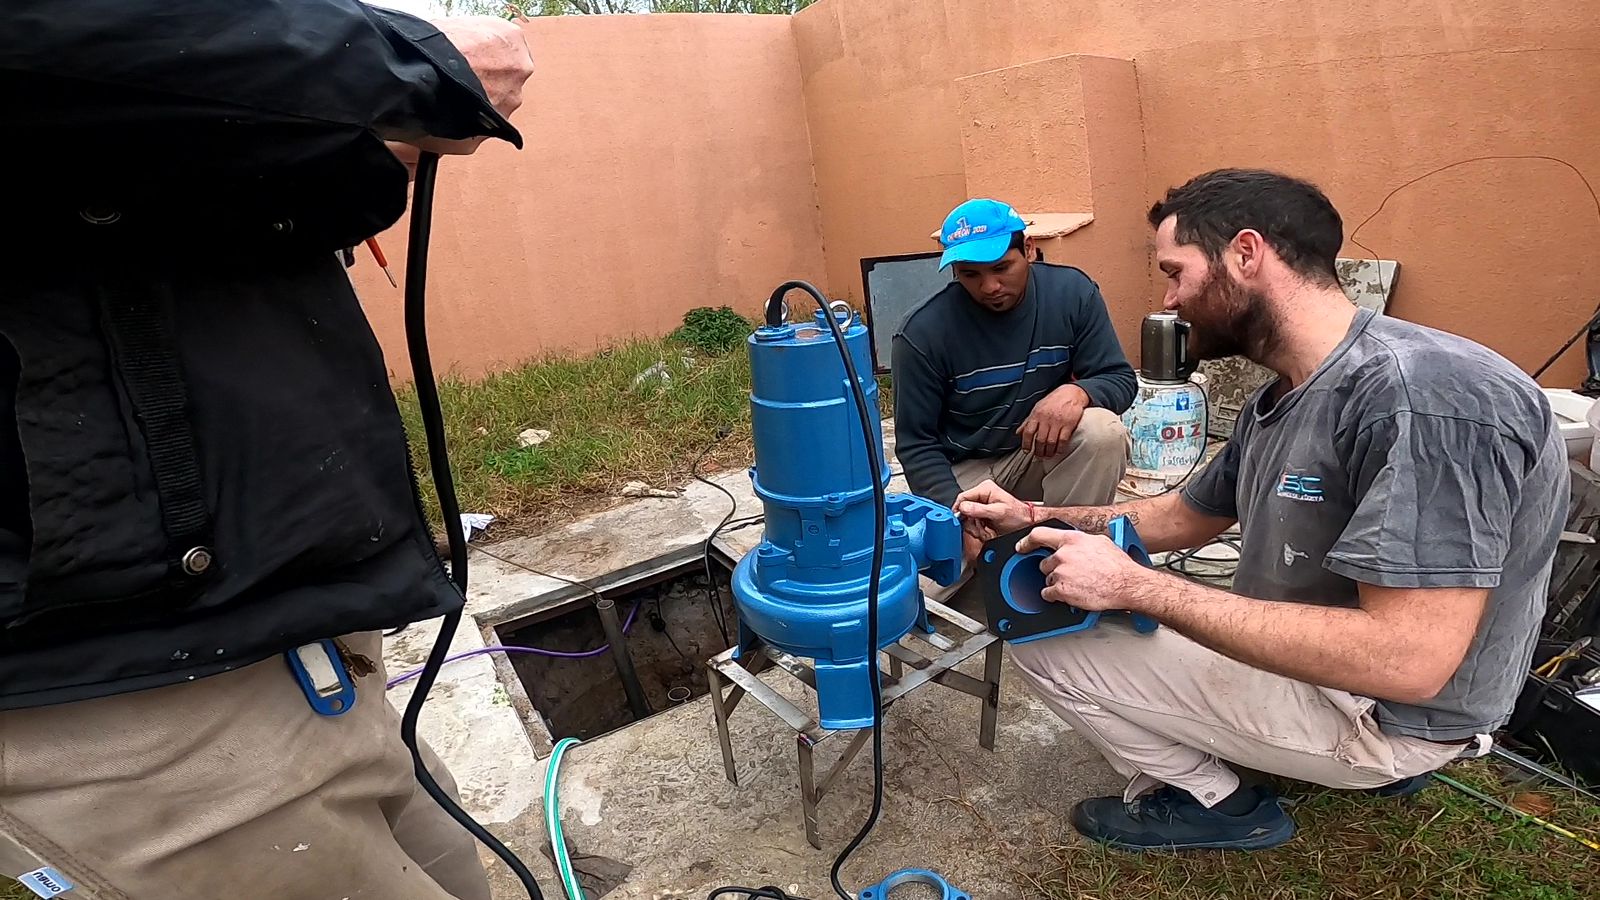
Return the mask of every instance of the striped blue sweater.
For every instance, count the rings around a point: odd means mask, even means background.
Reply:
[[[1083,271],[1070,267],[1033,262],[1025,296],[1015,309],[998,315],[976,304],[955,281],[914,310],[893,340],[892,370],[895,404],[896,451],[912,492],[950,506],[960,492],[951,465],[965,459],[1003,455],[1021,447],[1016,431],[1042,396],[1073,380],[1088,394],[1093,405],[1121,414],[1133,403],[1136,377],[1118,341],[1098,287]]]

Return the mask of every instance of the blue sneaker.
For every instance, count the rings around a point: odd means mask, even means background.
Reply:
[[[1257,803],[1252,811],[1239,815],[1225,815],[1207,808],[1185,792],[1167,785],[1126,805],[1119,797],[1090,798],[1075,805],[1069,820],[1082,836],[1121,849],[1136,851],[1208,849],[1260,850],[1282,845],[1295,835],[1295,821],[1282,809],[1277,796],[1264,787],[1253,788]]]
[[[1413,796],[1428,787],[1433,781],[1432,773],[1424,773],[1367,791],[1370,795],[1386,798],[1403,798]]]

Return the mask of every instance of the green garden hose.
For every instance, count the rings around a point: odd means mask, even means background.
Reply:
[[[561,822],[559,802],[559,783],[560,765],[567,750],[582,742],[574,738],[564,738],[555,744],[545,774],[543,806],[546,826],[558,875],[568,900],[586,900],[583,890],[573,870]]]

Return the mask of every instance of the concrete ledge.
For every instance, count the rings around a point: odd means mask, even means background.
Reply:
[[[538,799],[540,763],[527,723],[514,707],[513,691],[527,704],[520,682],[503,680],[491,655],[481,655],[445,665],[423,709],[418,733],[445,763],[456,780],[464,808],[486,825],[510,822],[526,812]],[[384,662],[390,678],[422,665],[439,632],[440,619],[416,624],[385,640]],[[486,647],[482,632],[465,619],[452,641],[451,656]],[[410,700],[416,682],[411,680],[388,691],[388,700],[401,711]]]
[[[497,644],[499,627],[560,615],[591,602],[590,588],[605,592],[701,561],[705,540],[725,518],[735,523],[763,513],[746,469],[712,475],[709,480],[728,492],[691,480],[680,497],[637,499],[540,534],[475,548],[470,555],[470,577],[466,615],[452,645],[452,655]],[[425,708],[418,730],[456,776],[467,809],[486,823],[508,822],[525,812],[537,798],[536,773],[553,745],[552,736],[512,668],[500,653],[451,662],[444,667]],[[385,642],[385,663],[391,677],[422,665],[438,633],[438,620],[413,625]],[[737,560],[759,543],[762,528],[745,526],[718,536],[713,548],[727,560]],[[389,698],[399,709],[410,699],[412,682],[392,689]],[[893,457],[893,424],[884,422],[887,459]],[[904,479],[896,476],[889,489],[905,491]]]

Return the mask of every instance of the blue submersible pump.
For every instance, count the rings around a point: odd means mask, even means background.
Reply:
[[[961,526],[950,508],[910,494],[885,494],[891,473],[883,457],[878,385],[872,376],[868,329],[857,313],[841,300],[827,306],[811,286],[792,282],[780,288],[766,306],[765,324],[748,337],[752,379],[753,487],[765,507],[765,539],[738,563],[731,581],[739,615],[738,659],[763,641],[793,655],[814,660],[820,724],[830,730],[874,727],[875,655],[915,627],[931,631],[917,577],[924,571],[941,586],[955,582],[962,568]],[[809,322],[789,323],[782,294],[796,288],[812,292],[820,307]]]
[[[872,729],[873,799],[866,822],[835,859],[830,872],[831,887],[842,900],[853,900],[840,881],[841,868],[870,833],[882,809],[884,778],[878,652],[916,627],[932,633],[918,581],[923,571],[942,586],[954,583],[961,574],[963,541],[960,524],[951,509],[916,496],[886,492],[891,475],[886,463],[866,325],[847,303],[829,301],[811,284],[795,280],[779,286],[767,301],[764,322],[748,339],[752,379],[751,405],[755,463],[750,472],[754,489],[764,506],[765,530],[762,542],[738,562],[731,581],[740,623],[735,657],[741,659],[764,643],[814,662],[820,724],[829,730]],[[878,900],[896,885],[916,883],[940,887],[946,900],[970,899],[928,870],[906,869],[859,893],[860,900]],[[792,290],[805,291],[819,307],[810,322],[790,323],[784,296]],[[789,898],[779,889],[726,888],[712,891],[711,898],[743,893],[747,897]]]

